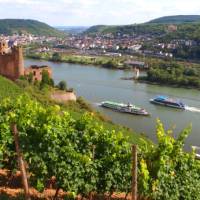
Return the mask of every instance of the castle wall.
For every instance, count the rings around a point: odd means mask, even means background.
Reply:
[[[40,66],[34,65],[36,66],[31,66],[25,69],[25,75],[27,75],[31,73],[32,73],[33,77],[33,81],[41,81],[42,79],[42,74],[43,70],[47,71],[49,75],[50,78],[52,78],[52,71],[50,67],[46,66]]]
[[[18,79],[21,75],[24,75],[24,64],[23,55],[23,51],[21,47],[14,47],[11,49],[11,53],[5,54],[0,54],[0,75],[2,75],[10,79],[14,80]]]

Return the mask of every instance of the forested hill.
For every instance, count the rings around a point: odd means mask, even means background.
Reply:
[[[27,33],[30,34],[41,36],[39,35],[46,36],[64,36],[64,33],[46,24],[35,20],[17,19],[1,19],[0,22],[0,34],[11,35],[15,33],[20,34],[24,33],[27,34]]]
[[[185,37],[186,34],[188,38],[188,34],[189,32],[189,37],[188,39],[193,39],[193,35],[191,38],[190,37],[195,31],[195,35],[200,35],[199,24],[200,26],[200,15],[179,15],[175,16],[171,16],[163,17],[156,19],[153,20],[146,23],[140,24],[125,25],[117,26],[99,25],[91,27],[84,32],[86,34],[93,35],[100,34],[104,34],[111,33],[115,35],[120,34],[118,33],[125,34],[129,34],[133,35],[134,34],[138,35],[143,34],[162,35],[166,33],[167,35],[168,31],[168,26],[171,24],[177,25],[178,30],[175,36],[177,39],[177,35],[181,37],[181,36]]]
[[[133,25],[112,26],[100,25],[90,27],[90,28],[85,31],[84,34],[94,35],[97,34],[103,34],[112,33],[115,35],[119,33],[124,34],[148,34],[161,34],[165,33],[165,26],[161,24],[135,24]]]
[[[155,19],[152,20],[147,23],[149,23],[170,24],[174,24],[187,23],[200,22],[200,15],[176,15],[174,16],[166,16]]]

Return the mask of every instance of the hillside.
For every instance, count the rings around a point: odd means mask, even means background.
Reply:
[[[46,105],[52,106],[57,105],[57,102],[51,99],[50,95],[53,88],[49,89],[49,92],[41,90],[37,88],[23,80],[17,80],[17,82],[16,83],[2,76],[0,76],[0,102],[5,98],[11,97],[9,98],[14,99],[15,99],[19,96],[25,94],[32,98],[33,99],[35,99],[41,103],[41,104]],[[79,119],[85,112],[92,112],[95,116],[95,120],[100,123],[108,130],[114,130],[123,132],[124,135],[129,137],[129,141],[132,143],[137,143],[138,145],[142,145],[144,140],[144,139],[150,143],[152,142],[145,137],[144,137],[134,132],[130,129],[112,123],[107,117],[102,115],[98,113],[93,109],[91,107],[83,98],[79,97],[78,99],[77,97],[77,102],[72,102],[61,105],[63,109],[71,114],[75,119]]]
[[[37,20],[13,19],[1,19],[0,22],[0,34],[11,35],[15,33],[20,34],[24,33],[27,34],[39,35],[46,36],[60,36],[58,37],[64,36],[64,33],[42,22],[36,21]]]
[[[23,93],[22,89],[17,86],[16,84],[9,80],[1,76],[0,77],[0,101],[4,98],[10,97],[13,98]]]
[[[132,146],[122,134],[124,132],[109,130],[96,120],[93,113],[84,113],[79,119],[75,118],[62,106],[38,103],[38,101],[27,96],[22,96],[16,99],[6,100],[0,102],[0,164],[1,168],[0,173],[0,200],[6,200],[11,199],[16,200],[25,199],[20,182],[20,175],[14,147],[15,143],[10,124],[16,123],[16,127],[19,131],[17,135],[19,140],[20,154],[22,156],[28,172],[28,180],[30,188],[31,199],[52,199],[53,195],[55,199],[82,199],[89,200],[108,199],[115,200],[111,197],[116,194],[121,195],[114,199],[128,199],[132,186],[132,166],[137,167],[138,187],[138,200],[150,199],[154,200],[159,199],[165,200],[172,199],[178,200],[179,199],[200,199],[200,168],[199,161],[195,160],[195,153],[185,153],[183,148],[186,139],[190,133],[191,127],[185,128],[175,140],[173,130],[165,131],[162,123],[158,119],[156,132],[157,138],[157,145],[149,145],[145,142],[137,148]],[[136,159],[133,160],[134,155],[138,155]],[[172,190],[174,185],[177,186]]]
[[[119,34],[117,33],[126,34],[153,34],[158,35],[156,34],[161,34],[165,33],[165,26],[162,24],[135,24],[133,25],[113,26],[107,26],[103,25],[93,26],[88,29],[83,33],[86,34],[93,35],[97,34],[101,34],[112,33],[115,35]]]
[[[147,23],[152,23],[167,24],[174,24],[187,23],[200,22],[200,15],[177,15],[173,16],[166,16],[155,19],[152,20]]]
[[[192,39],[197,36],[191,37],[191,35],[195,30],[195,35],[199,35],[199,33],[200,15],[178,15],[176,16],[168,16],[155,19],[150,21],[146,23],[141,24],[123,25],[119,26],[105,25],[99,25],[93,26],[87,29],[84,33],[89,35],[104,34],[111,33],[115,35],[119,34],[133,34],[138,35],[143,34],[162,35],[168,33],[167,28],[169,24],[177,24],[178,28],[178,34],[175,35],[176,38],[180,36],[183,36],[183,38],[187,38]],[[189,35],[187,34],[189,31]]]

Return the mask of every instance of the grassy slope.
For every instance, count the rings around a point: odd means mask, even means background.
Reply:
[[[16,84],[9,80],[1,76],[0,77],[0,100],[2,100],[4,98],[9,97],[13,98],[23,93],[23,90],[16,85]]]
[[[19,34],[23,33],[27,33],[36,35],[47,36],[57,36],[59,37],[64,36],[64,33],[59,31],[56,29],[44,23],[34,20],[15,19],[1,19],[0,22],[0,34],[12,35],[14,33],[19,33]]]
[[[72,102],[71,103],[61,104],[59,105],[65,110],[66,110],[71,113],[72,116],[76,119],[80,118],[82,114],[86,111],[88,111],[93,112],[96,119],[96,120],[108,129],[110,129],[123,132],[124,135],[129,137],[130,142],[135,144],[142,145],[144,141],[144,137],[140,135],[135,133],[131,130],[118,125],[114,124],[99,113],[95,111],[83,100],[78,100],[77,104]],[[56,104],[54,101],[49,98],[49,94],[45,91],[41,91],[34,87],[26,84],[19,84],[17,85],[13,82],[7,79],[0,76],[0,101],[4,98],[9,97],[14,98],[21,94],[25,93],[25,92],[29,94],[31,97],[36,99],[43,104],[47,105],[52,105]]]

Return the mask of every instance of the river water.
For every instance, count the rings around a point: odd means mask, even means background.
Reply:
[[[33,64],[40,65],[46,65],[51,66],[53,73],[53,77],[56,83],[62,80],[66,80],[68,87],[74,88],[78,96],[82,96],[92,104],[97,109],[109,117],[114,122],[123,125],[132,129],[139,133],[143,133],[154,141],[156,141],[155,128],[157,118],[159,118],[164,124],[166,128],[174,128],[175,137],[183,128],[192,124],[192,132],[186,142],[186,149],[189,150],[191,145],[200,146],[200,91],[191,89],[175,88],[139,83],[129,80],[121,80],[122,77],[132,77],[132,71],[113,70],[92,66],[84,65],[61,63],[55,63],[46,61],[32,60],[26,60],[24,65],[29,66]],[[104,101],[109,100],[119,102],[129,103],[135,104],[146,109],[152,115],[149,117],[137,116],[115,112],[98,106],[100,102]],[[149,99],[157,95],[165,95],[176,98],[181,99],[184,103],[188,105],[188,109],[184,111],[154,105],[149,103]]]

